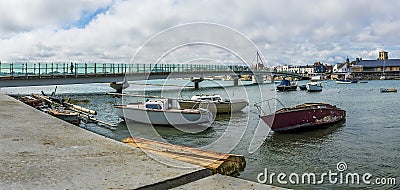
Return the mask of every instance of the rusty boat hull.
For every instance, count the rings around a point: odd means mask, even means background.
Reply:
[[[319,128],[328,127],[332,124],[340,122],[345,120],[346,115],[346,111],[336,107],[336,106],[324,103],[306,103],[290,108],[283,108],[279,110],[274,113],[266,115],[260,117],[273,131],[278,132],[291,132],[303,130],[309,130]]]

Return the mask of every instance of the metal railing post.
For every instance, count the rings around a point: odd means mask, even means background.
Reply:
[[[40,63],[39,61],[38,66],[39,77],[40,79],[41,74],[40,67]]]
[[[87,75],[87,63],[85,63],[85,75]]]

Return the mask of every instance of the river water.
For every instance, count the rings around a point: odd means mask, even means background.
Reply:
[[[273,84],[255,85],[232,87],[232,81],[205,81],[199,84],[204,88],[196,89],[191,87],[181,88],[192,84],[185,80],[174,80],[162,81],[150,81],[151,86],[144,86],[145,81],[135,81],[123,92],[141,94],[146,90],[146,95],[160,95],[164,97],[187,98],[197,94],[220,94],[223,98],[248,99],[250,105],[242,112],[233,114],[217,115],[213,124],[207,129],[202,128],[197,131],[164,127],[157,127],[152,132],[146,133],[146,125],[129,123],[128,126],[114,114],[113,105],[117,103],[143,101],[143,97],[134,97],[116,98],[104,93],[113,91],[107,84],[73,85],[57,86],[57,94],[62,97],[70,97],[75,100],[81,100],[77,104],[98,112],[97,119],[117,124],[117,127],[108,127],[91,124],[82,124],[81,127],[99,134],[118,140],[122,139],[131,135],[154,139],[161,138],[170,143],[244,155],[247,162],[245,170],[237,177],[245,179],[289,188],[312,189],[358,188],[363,189],[394,189],[399,188],[400,178],[400,126],[399,121],[400,93],[380,93],[379,87],[396,88],[400,87],[400,81],[393,80],[381,81],[371,81],[359,84],[337,84],[333,81],[328,81],[323,83],[324,88],[322,92],[309,93],[304,91],[282,92],[275,92]],[[324,102],[333,104],[347,111],[346,121],[325,129],[292,134],[280,134],[269,131],[268,127],[259,120],[257,110],[254,103],[263,99],[278,97],[287,107],[307,102]],[[0,92],[16,95],[45,92],[50,93],[55,90],[55,86],[11,88],[3,88]],[[360,177],[359,184],[347,182],[345,176],[349,173],[357,173]],[[316,185],[301,179],[303,173],[314,173],[316,177]],[[398,185],[378,185],[377,182],[388,183],[394,177]],[[287,176],[280,181],[277,177],[278,173],[283,173]],[[338,173],[332,179],[322,173]],[[267,170],[268,180],[264,181],[264,175]],[[361,180],[364,174],[371,177]],[[297,183],[296,174],[300,178]],[[243,81],[247,84],[252,82]],[[301,80],[299,84],[305,83]]]

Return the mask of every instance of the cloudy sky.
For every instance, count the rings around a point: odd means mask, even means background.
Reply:
[[[116,0],[0,0],[0,61],[5,62],[34,61],[52,61],[59,62],[66,61],[89,62],[130,62],[136,53],[145,50],[139,56],[146,57],[155,54],[159,58],[163,55],[171,61],[212,60],[218,62],[231,61],[241,57],[250,62],[258,48],[269,65],[288,64],[311,64],[317,61],[332,64],[343,61],[348,57],[353,61],[357,56],[366,59],[376,59],[378,51],[384,49],[389,52],[389,58],[400,58],[400,1],[394,0],[252,0],[245,1],[241,0],[160,0],[156,1],[130,0],[126,1]]]

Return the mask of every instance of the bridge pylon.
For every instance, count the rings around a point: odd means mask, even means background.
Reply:
[[[190,82],[194,82],[194,86],[196,90],[197,89],[199,88],[199,83],[205,80],[203,79],[205,78],[196,78],[192,77],[190,80],[192,81]]]

